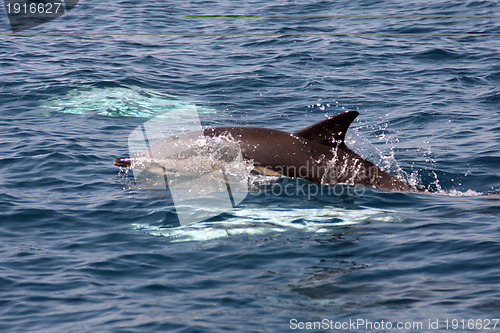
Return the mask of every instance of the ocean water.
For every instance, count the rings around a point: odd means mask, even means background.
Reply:
[[[450,331],[499,331],[500,285],[500,197],[478,195],[500,188],[500,5],[495,1],[309,1],[151,1],[147,2],[86,0],[58,19],[11,36],[5,11],[0,26],[0,171],[0,328],[1,332],[286,332],[320,322],[312,331]],[[349,131],[348,146],[395,174],[435,192],[431,194],[388,192],[370,189],[358,192],[347,186],[339,194],[311,193],[308,182],[274,178],[254,179],[248,197],[234,209],[201,223],[175,227],[176,211],[168,191],[153,191],[137,187],[131,174],[112,165],[115,158],[128,154],[128,137],[135,128],[156,116],[187,107],[196,107],[203,126],[258,126],[294,131],[347,109],[361,112]],[[291,184],[302,190],[291,194],[278,191]],[[190,17],[237,14],[255,17]],[[360,326],[337,326],[352,321]]]

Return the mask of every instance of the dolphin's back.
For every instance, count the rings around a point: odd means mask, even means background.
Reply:
[[[321,175],[315,174],[307,167],[312,165],[314,160],[318,159],[323,155],[329,155],[330,147],[297,137],[290,133],[273,129],[249,127],[221,127],[219,128],[209,128],[204,130],[204,134],[211,137],[223,135],[230,135],[240,146],[243,157],[248,160],[252,160],[256,168],[263,168],[290,177],[298,177],[307,179],[316,182],[320,181]]]
[[[358,111],[346,111],[293,133],[273,129],[250,127],[224,127],[204,129],[203,134],[208,137],[217,137],[225,135],[237,142],[245,159],[252,160],[256,170],[265,174],[278,174],[290,177],[303,178],[321,184],[332,184],[343,183],[367,186],[386,190],[415,192],[420,190],[396,178],[379,168],[374,164],[358,155],[345,145],[345,134],[353,120],[358,116]],[[144,153],[136,157],[127,157],[116,159],[114,164],[123,167],[132,167],[141,165],[133,161],[151,158],[151,152],[156,156],[162,156],[162,152],[166,146],[174,145],[184,137],[193,138],[193,132],[181,135],[165,138],[154,144]]]
[[[360,185],[378,188],[386,190],[409,191],[418,191],[417,189],[385,172],[369,161],[362,158],[347,147],[344,142],[345,130],[349,127],[342,123],[344,130],[340,131],[337,125],[332,129],[325,126],[324,122],[335,124],[330,118],[293,134],[273,129],[249,127],[230,127],[208,128],[204,130],[204,135],[211,137],[223,135],[228,135],[238,142],[244,158],[248,160],[252,160],[256,169],[265,173],[269,171],[291,177],[303,178],[321,184],[331,184],[344,183]]]

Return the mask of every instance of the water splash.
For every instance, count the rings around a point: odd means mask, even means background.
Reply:
[[[372,162],[381,169],[393,175],[400,180],[405,182],[414,187],[420,188],[424,186],[422,180],[422,175],[423,169],[413,170],[414,165],[411,165],[412,170],[406,172],[397,161],[395,157],[395,151],[400,143],[399,139],[387,135],[388,124],[381,115],[380,122],[359,122],[359,117],[356,121],[358,125],[350,128],[346,135],[346,142],[349,147],[363,158]],[[316,103],[306,107],[322,111],[326,111],[328,117],[331,110],[338,112],[338,108],[342,111],[347,109],[340,105],[338,101],[334,99],[332,103],[327,103],[320,100]],[[416,151],[420,153],[425,159],[425,163],[430,163],[431,167],[436,163],[428,142],[423,141],[421,147],[417,147]],[[432,181],[425,186],[426,189],[435,192],[444,192],[440,183],[436,172],[432,171]],[[379,149],[363,132],[368,131],[377,135],[377,141],[385,147],[388,147],[388,151]]]

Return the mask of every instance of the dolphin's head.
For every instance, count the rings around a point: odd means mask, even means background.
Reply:
[[[131,160],[133,160],[129,157],[123,157],[115,159],[114,164],[115,166],[124,167],[131,167]]]

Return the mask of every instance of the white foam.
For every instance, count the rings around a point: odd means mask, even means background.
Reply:
[[[437,192],[434,193],[441,195],[456,196],[479,196],[484,194],[485,193],[475,191],[470,189],[464,192],[457,190],[447,190],[449,191],[440,190]]]
[[[406,218],[386,210],[367,208],[353,210],[335,207],[315,208],[262,208],[240,207],[229,212],[230,216],[216,221],[204,222],[177,227],[165,227],[146,224],[133,224],[133,229],[144,231],[151,235],[167,237],[175,242],[194,241],[203,241],[244,234],[249,235],[266,235],[294,231],[317,233],[326,233],[339,226],[362,224],[377,222],[401,222]]]

